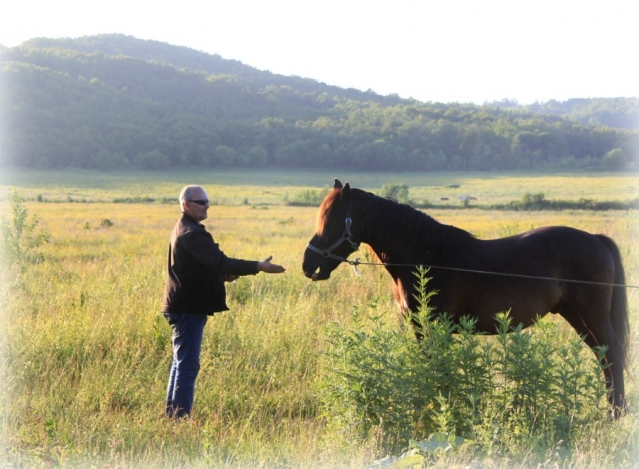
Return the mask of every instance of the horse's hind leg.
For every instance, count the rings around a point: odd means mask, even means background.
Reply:
[[[584,336],[586,344],[592,349],[603,346],[607,348],[604,359],[605,368],[604,373],[608,390],[608,399],[614,410],[615,417],[619,416],[621,412],[626,409],[626,403],[624,397],[624,379],[623,375],[624,365],[624,357],[623,348],[617,338],[608,314],[597,316],[593,314],[593,305],[581,307],[580,314],[575,314],[575,307],[568,310],[562,310],[561,314],[581,336]],[[597,311],[607,311],[602,308]]]

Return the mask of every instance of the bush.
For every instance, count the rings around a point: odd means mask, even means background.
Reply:
[[[552,210],[593,210],[597,211],[610,210],[631,210],[639,208],[639,199],[635,199],[626,201],[598,201],[591,199],[581,198],[577,201],[561,200],[550,200],[545,198],[545,194],[541,193],[525,193],[520,201],[512,201],[504,205],[497,204],[489,207],[494,210],[516,210],[529,211]]]
[[[525,193],[522,197],[522,207],[526,210],[540,210],[548,207],[549,203],[545,198],[545,193]]]
[[[384,184],[381,188],[378,195],[382,197],[390,198],[402,203],[408,203],[408,197],[409,189],[406,184]]]
[[[512,444],[527,445],[532,439],[548,449],[561,439],[570,444],[572,437],[593,422],[607,417],[606,389],[601,370],[602,350],[598,361],[578,336],[566,343],[558,340],[561,333],[552,323],[542,321],[526,331],[514,325],[506,312],[496,315],[498,334],[490,337],[475,333],[475,319],[464,317],[457,324],[446,314],[434,316],[427,304],[432,293],[426,293],[427,280],[423,270],[420,274],[421,305],[417,318],[423,326],[424,339],[419,342],[415,339],[408,317],[402,330],[387,326],[384,313],[373,308],[368,315],[356,309],[354,325],[350,330],[335,324],[327,328],[330,346],[325,355],[320,396],[327,413],[335,424],[359,428],[362,436],[381,430],[386,444],[397,449],[407,444],[410,439],[423,438],[438,432],[472,439],[482,453],[499,451],[506,454]]]
[[[39,219],[36,214],[30,218],[28,210],[25,206],[23,198],[17,191],[13,190],[8,193],[7,198],[10,206],[11,220],[2,219],[0,222],[0,228],[2,236],[1,241],[1,248],[2,260],[9,265],[16,264],[21,265],[29,261],[34,261],[40,259],[40,256],[36,254],[36,248],[44,243],[49,241],[50,236],[46,230],[37,230]]]
[[[313,189],[304,190],[296,194],[292,199],[284,198],[285,204],[291,206],[305,206],[318,207],[322,202],[331,189],[328,188],[317,190],[311,190]]]

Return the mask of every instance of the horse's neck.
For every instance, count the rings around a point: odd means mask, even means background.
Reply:
[[[396,257],[399,253],[402,247],[406,246],[406,234],[409,230],[407,217],[397,217],[398,206],[389,201],[372,199],[367,202],[366,208],[362,213],[362,225],[363,229],[361,235],[362,241],[370,246],[378,257],[384,261],[400,261]],[[404,207],[399,207],[402,211]]]
[[[472,238],[469,234],[458,228],[442,224],[428,215],[416,213],[407,207],[398,206],[391,202],[381,201],[380,205],[365,211],[364,220],[365,229],[362,234],[362,241],[370,246],[378,257],[385,262],[410,262],[412,257],[417,256],[423,259],[423,256],[434,255],[452,260],[458,256],[462,247]],[[402,211],[401,216],[385,217],[384,214],[394,210],[396,214],[398,209]]]

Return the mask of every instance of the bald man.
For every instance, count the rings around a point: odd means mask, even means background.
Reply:
[[[195,381],[200,369],[200,353],[204,327],[209,317],[215,313],[228,310],[224,282],[234,280],[240,276],[254,275],[260,272],[271,273],[281,273],[285,271],[284,267],[270,263],[271,257],[261,262],[230,258],[225,255],[201,222],[207,218],[209,203],[205,190],[201,186],[190,185],[184,187],[180,193],[179,198],[182,215],[176,224],[171,236],[168,253],[167,278],[162,304],[162,312],[172,328],[173,362],[171,366],[167,391],[166,416],[175,419],[191,415],[194,398]]]

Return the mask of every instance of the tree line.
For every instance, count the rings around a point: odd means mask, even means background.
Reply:
[[[639,107],[639,101],[633,98],[561,104],[553,101],[533,108],[508,102],[481,105],[422,102],[332,86],[299,77],[284,77],[186,48],[118,35],[105,35],[77,39],[55,40],[43,39],[28,41],[19,47],[0,49],[0,79],[4,91],[0,109],[3,126],[0,159],[1,166],[56,168],[72,167],[110,170],[131,168],[160,169],[183,166],[214,167],[232,166],[359,169],[366,170],[469,170],[492,171],[548,168],[565,169],[625,169],[636,164],[639,130],[627,124]]]

